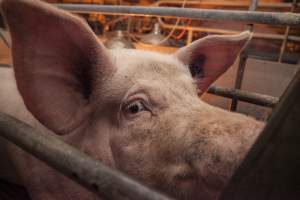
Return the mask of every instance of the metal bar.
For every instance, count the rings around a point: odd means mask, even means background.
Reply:
[[[241,53],[239,59],[238,69],[236,77],[235,84],[234,88],[237,89],[241,89],[242,82],[244,75],[245,67],[247,62],[248,56],[246,52],[245,51]],[[230,111],[236,111],[238,102],[238,99],[235,97],[233,97],[232,100],[230,107]]]
[[[186,30],[196,32],[204,32],[222,34],[236,34],[240,33],[240,31],[230,30],[219,29],[215,28],[201,27],[185,26],[181,26],[179,25],[175,28],[178,30]],[[278,34],[262,33],[253,33],[253,38],[272,39],[280,40],[284,40],[285,36],[283,35]],[[174,25],[175,24],[170,24],[166,23],[160,18],[158,18],[158,22],[159,22],[162,28],[169,29],[173,29]],[[288,36],[288,39],[291,41],[300,42],[300,37],[296,36]]]
[[[100,196],[110,199],[115,199],[117,194],[130,199],[141,200],[139,199],[148,200],[170,200],[170,199],[158,193],[153,191],[122,174],[109,168],[62,141],[52,133],[41,133],[28,125],[12,117],[2,113],[0,113],[0,135],[38,158],[39,159],[47,163],[47,164],[86,188]]]
[[[186,5],[189,6],[189,5],[194,6],[210,6],[215,7],[219,6],[226,7],[249,7],[249,4],[250,3],[238,1],[240,2],[232,1],[220,1],[203,0],[199,1],[186,1]],[[267,3],[261,2],[263,3],[259,3],[257,7],[259,8],[263,8],[282,9],[291,9],[289,8],[293,5],[290,3]],[[154,5],[159,6],[166,6],[166,4],[173,5],[181,5],[183,1],[171,0],[162,0],[154,3]],[[298,5],[299,6],[300,6],[299,2]]]
[[[239,21],[249,23],[257,23],[277,25],[288,25],[293,26],[300,27],[300,14],[292,13],[263,12],[244,11],[230,10],[223,10],[201,9],[185,8],[163,7],[157,7],[135,6],[119,6],[101,5],[79,4],[53,4],[60,8],[74,12],[83,13],[88,13],[93,12],[97,13],[114,14],[125,15],[123,14],[137,15],[146,16],[144,15],[159,16],[198,19],[223,20],[228,20]]]
[[[2,29],[0,27],[0,37],[5,45],[9,48],[10,48],[10,46],[9,42],[6,38],[4,34]]]
[[[240,53],[238,69],[235,84],[235,89],[241,89],[241,87],[244,75],[244,72],[248,57],[248,52],[249,42],[241,54]],[[230,107],[231,112],[232,111],[236,111],[238,102],[238,99],[235,97],[233,97],[232,100]],[[258,1],[259,0],[251,0],[249,7],[249,11],[255,11],[257,7]],[[252,32],[253,30],[253,24],[248,24],[246,29]]]
[[[278,62],[282,62],[284,52],[286,48],[286,45],[287,43],[290,30],[291,27],[289,26],[287,26],[285,32],[284,37],[284,41],[283,39],[282,45],[280,51]],[[293,13],[297,5],[297,0],[293,0],[293,2],[291,8],[291,12]]]
[[[12,66],[10,64],[0,63],[0,67],[3,67],[8,68]]]
[[[298,200],[300,196],[300,192],[299,188],[300,182],[300,175],[299,171],[300,161],[300,125],[299,121],[300,117],[300,69],[298,71],[284,93],[275,109],[274,109],[266,126],[252,147],[239,167],[235,172],[226,188],[221,196],[220,200],[270,200],[277,200],[281,199]]]
[[[279,98],[267,95],[260,94],[251,92],[241,91],[243,90],[225,88],[217,87],[213,86],[209,88],[207,92],[210,94],[212,94],[228,98],[237,98],[238,100],[254,104],[267,107],[271,107],[272,108],[276,106],[279,101]]]
[[[287,26],[285,31],[284,38],[284,39],[281,46],[279,55],[278,62],[282,62],[284,52],[285,52],[287,42],[290,30],[290,26]]]
[[[188,30],[187,43],[187,45],[191,44],[193,40],[193,31],[192,30]]]

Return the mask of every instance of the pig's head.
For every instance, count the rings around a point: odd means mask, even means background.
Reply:
[[[253,120],[236,114],[232,114],[213,107],[201,101],[199,97],[215,80],[231,66],[250,36],[249,32],[231,36],[209,36],[194,42],[190,45],[180,49],[175,54],[166,55],[138,50],[106,50],[88,26],[81,19],[37,1],[29,0],[4,0],[2,8],[12,36],[12,50],[17,86],[27,108],[43,125],[57,134],[66,136],[79,135],[80,147],[94,157],[148,185],[177,198],[186,199],[214,198],[223,187],[255,137],[259,124]]]

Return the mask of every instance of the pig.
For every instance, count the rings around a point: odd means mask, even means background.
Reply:
[[[226,111],[208,104],[199,98],[215,80],[225,72],[234,62],[239,53],[252,36],[249,32],[225,36],[212,35],[198,40],[189,45],[179,49],[173,54],[162,54],[134,49],[123,49],[107,50],[82,19],[45,3],[35,0],[2,0],[1,8],[12,38],[12,56],[14,69],[1,69],[0,74],[1,82],[0,111],[13,115],[44,133],[52,134],[112,168],[122,172],[150,187],[176,199],[212,200],[217,198],[228,182],[233,173],[259,134],[265,124],[250,117]],[[83,188],[15,146],[7,143],[8,154],[22,183],[27,189],[32,200],[83,200],[105,199]],[[115,199],[123,198],[116,195]]]

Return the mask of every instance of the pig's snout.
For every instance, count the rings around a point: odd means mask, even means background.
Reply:
[[[187,165],[189,170],[187,170],[183,173],[178,173],[174,179],[181,183],[178,185],[189,185],[186,187],[192,187],[200,189],[202,191],[207,191],[202,193],[208,195],[207,197],[210,198],[215,195],[217,195],[224,189],[237,165],[240,162],[235,159],[234,152],[232,148],[227,148],[227,145],[223,145],[222,141],[219,143],[215,141],[223,139],[217,139],[211,136],[207,136],[203,137],[198,134],[194,134],[193,141],[188,144],[185,148],[182,155],[184,159],[185,164]]]
[[[178,195],[181,196],[182,194],[185,199],[214,199],[224,188],[229,178],[228,173],[223,171],[223,167],[221,163],[221,157],[216,150],[212,150],[209,146],[208,140],[203,138],[199,138],[189,144],[185,143],[187,145],[177,159],[180,161],[168,168],[172,172],[170,181],[174,184],[178,191],[182,191],[184,193]]]

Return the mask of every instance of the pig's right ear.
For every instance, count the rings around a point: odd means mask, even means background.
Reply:
[[[95,87],[95,83],[110,75],[114,70],[106,50],[86,24],[79,18],[39,1],[33,0],[2,0],[1,8],[10,31],[12,39],[12,53],[16,79],[18,89],[22,96],[27,109],[43,124],[50,129],[59,134],[66,134],[78,127],[88,118],[91,111],[90,106],[91,98]]]
[[[236,35],[221,36],[215,35],[209,36],[198,40],[189,45],[178,50],[174,55],[187,66],[198,87],[198,94],[202,95],[215,80],[225,72],[233,64],[237,57],[239,53],[245,45],[250,39],[252,35],[248,30],[240,34]]]

